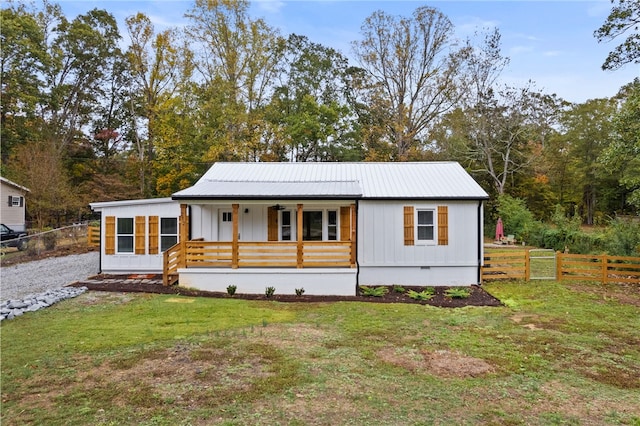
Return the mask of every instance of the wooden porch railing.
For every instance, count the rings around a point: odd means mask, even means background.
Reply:
[[[172,285],[176,283],[178,279],[178,269],[180,266],[180,262],[182,254],[182,243],[178,243],[166,250],[163,254],[163,285],[166,286]]]
[[[355,248],[351,241],[305,241],[301,243],[302,251],[298,250],[299,246],[298,242],[237,242],[237,251],[234,256],[234,242],[198,241],[194,240],[176,244],[164,253],[164,285],[170,285],[177,281],[177,271],[179,267],[193,268],[198,267],[211,267],[234,268],[267,267],[301,268],[318,267],[355,267],[355,258],[352,254]]]

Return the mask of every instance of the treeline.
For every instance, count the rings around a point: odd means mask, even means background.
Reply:
[[[188,27],[156,31],[149,17],[139,14],[127,18],[122,29],[108,11],[96,9],[69,19],[57,4],[45,3],[39,8],[10,3],[1,10],[1,111],[2,175],[31,189],[27,211],[36,226],[53,225],[85,217],[89,202],[169,195],[194,183],[215,161],[399,161],[458,160],[492,196],[506,194],[524,200],[538,220],[548,219],[558,205],[587,224],[599,224],[616,213],[640,210],[640,81],[629,82],[615,97],[573,104],[536,89],[534,82],[520,88],[499,84],[501,74],[510,64],[502,54],[499,30],[484,31],[467,40],[455,40],[453,23],[438,10],[427,6],[418,7],[410,17],[397,17],[378,10],[362,22],[360,40],[352,42],[352,62],[342,53],[297,34],[283,35],[263,20],[249,17],[247,1],[196,0],[187,14]]]

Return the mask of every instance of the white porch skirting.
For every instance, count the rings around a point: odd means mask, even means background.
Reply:
[[[207,291],[226,292],[229,285],[237,286],[236,293],[257,294],[265,294],[266,287],[275,287],[275,294],[295,294],[295,289],[304,288],[304,295],[344,295],[351,296],[356,295],[356,268],[306,268],[302,269],[292,268],[240,268],[236,269],[220,268],[185,268],[178,270],[179,278],[179,286]]]

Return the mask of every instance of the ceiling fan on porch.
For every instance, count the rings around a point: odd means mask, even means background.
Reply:
[[[277,211],[284,210],[285,208],[285,206],[282,206],[278,204],[275,205],[271,207],[272,209]]]

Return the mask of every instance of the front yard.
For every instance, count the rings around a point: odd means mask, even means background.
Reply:
[[[2,425],[41,424],[168,424],[327,424],[640,424],[640,288],[631,286],[544,282],[503,282],[484,286],[507,305],[503,307],[438,308],[414,304],[386,304],[359,302],[313,303],[286,303],[141,294],[92,292],[43,310],[1,324],[2,384]]]

